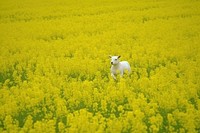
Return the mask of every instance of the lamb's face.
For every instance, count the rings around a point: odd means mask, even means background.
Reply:
[[[111,64],[113,65],[117,65],[119,62],[119,60],[120,56],[110,56],[111,60]]]

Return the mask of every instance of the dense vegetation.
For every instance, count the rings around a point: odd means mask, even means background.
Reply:
[[[118,0],[83,0],[68,1],[66,0],[19,0],[15,1],[9,0],[0,0],[0,132],[25,132],[37,133],[52,132],[67,132],[116,133],[121,132],[125,133],[132,132],[140,133],[145,132],[190,132],[188,133],[200,132],[200,71],[199,67],[200,61],[200,1],[196,0],[126,0],[122,1]],[[128,60],[132,69],[132,73],[130,76],[126,75],[122,78],[118,76],[115,82],[110,75],[110,62],[109,55],[121,55],[121,60]]]

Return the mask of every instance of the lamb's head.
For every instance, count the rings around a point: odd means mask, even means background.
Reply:
[[[121,61],[119,60],[120,56],[109,56],[111,59],[111,63],[112,65],[116,65]]]

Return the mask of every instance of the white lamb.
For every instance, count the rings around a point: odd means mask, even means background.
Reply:
[[[115,76],[117,73],[118,70],[120,72],[120,76],[122,77],[124,73],[125,70],[128,70],[129,75],[131,73],[131,69],[129,63],[126,61],[122,61],[120,62],[119,58],[121,57],[119,56],[109,56],[111,59],[111,66],[112,64],[111,69],[111,75],[116,81],[116,76]]]

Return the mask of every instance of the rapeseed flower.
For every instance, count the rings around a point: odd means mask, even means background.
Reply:
[[[68,132],[115,133],[122,132],[137,132],[141,133],[152,132],[199,132],[200,128],[200,102],[199,98],[200,92],[199,88],[200,72],[199,66],[200,60],[199,50],[200,50],[199,40],[200,29],[199,22],[200,18],[199,1],[172,1],[168,0],[164,1],[134,1],[128,0],[124,1],[112,0],[104,1],[100,0],[92,1],[88,0],[80,1],[66,1],[62,0],[54,1],[37,0],[33,1],[18,0],[17,3],[10,0],[1,0],[0,5],[0,112],[0,132],[4,133],[9,132],[32,133],[59,132],[63,133]],[[121,60],[125,60],[129,61],[132,72],[130,75],[125,74],[122,78],[118,75],[116,81],[111,78],[110,71],[110,66],[109,55],[121,55]]]

